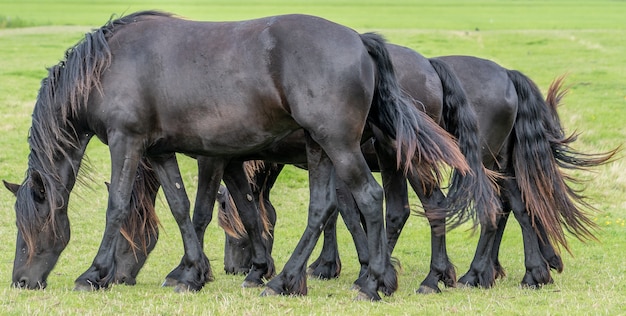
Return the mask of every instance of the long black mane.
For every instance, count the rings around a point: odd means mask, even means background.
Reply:
[[[80,146],[77,122],[81,108],[86,105],[92,89],[100,90],[100,79],[102,74],[111,64],[111,54],[107,41],[116,30],[121,26],[154,16],[171,16],[171,14],[153,11],[145,11],[136,13],[114,20],[110,20],[102,27],[86,34],[84,39],[66,51],[64,59],[54,66],[48,69],[48,76],[42,80],[41,85],[32,115],[32,122],[28,139],[30,150],[27,174],[24,184],[32,187],[34,181],[39,181],[45,189],[43,193],[50,206],[48,219],[37,216],[33,199],[27,196],[17,199],[18,203],[17,222],[24,233],[24,239],[29,243],[30,237],[35,231],[38,221],[47,220],[55,231],[54,222],[55,210],[66,203],[58,194],[52,194],[52,188],[62,184],[62,177],[56,161],[72,160],[71,152]],[[72,166],[75,178],[78,172],[77,166]],[[21,194],[32,194],[31,190],[21,190]],[[28,247],[32,251],[34,247]]]
[[[32,125],[30,130],[29,141],[31,149],[31,162],[29,167],[37,167],[45,174],[49,174],[58,179],[58,172],[54,165],[55,160],[68,155],[67,149],[76,147],[77,141],[76,128],[73,123],[82,107],[87,104],[88,98],[93,88],[100,90],[100,78],[111,62],[111,54],[107,41],[117,28],[150,16],[171,16],[170,14],[153,11],[145,11],[126,16],[115,20],[111,20],[102,27],[86,34],[85,38],[65,52],[65,58],[56,65],[48,69],[48,77],[43,79],[32,116]]]

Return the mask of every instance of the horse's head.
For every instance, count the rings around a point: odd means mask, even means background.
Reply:
[[[13,287],[32,289],[44,289],[47,285],[47,278],[70,239],[70,227],[67,212],[67,203],[56,203],[55,194],[47,183],[39,172],[31,170],[23,184],[19,185],[3,181],[6,188],[17,197],[15,208],[18,231],[12,281]]]

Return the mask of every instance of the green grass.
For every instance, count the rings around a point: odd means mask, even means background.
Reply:
[[[209,20],[230,20],[293,12],[316,14],[347,25],[361,31],[378,31],[395,43],[411,47],[427,56],[454,54],[474,55],[494,60],[506,67],[520,70],[532,78],[544,91],[555,77],[568,73],[566,84],[572,87],[560,110],[562,120],[568,132],[582,132],[576,148],[592,152],[605,151],[624,143],[626,136],[626,41],[625,32],[626,1],[394,1],[390,4],[385,1],[216,1],[206,4],[193,1],[30,1],[12,2],[0,0],[0,177],[16,183],[23,179],[27,164],[28,146],[26,142],[32,109],[41,80],[47,73],[45,68],[58,62],[65,50],[79,40],[85,32],[104,23],[111,14],[154,8],[177,13],[190,18]],[[78,293],[71,290],[76,277],[90,266],[102,236],[107,195],[103,183],[109,179],[109,161],[107,148],[95,139],[87,150],[93,168],[91,187],[78,187],[70,200],[72,239],[49,278],[49,287],[43,291],[24,291],[9,288],[15,248],[14,198],[7,190],[0,190],[0,206],[5,213],[0,219],[0,286],[0,314],[216,314],[260,315],[271,314],[392,314],[544,314],[549,315],[626,314],[626,226],[626,179],[623,159],[583,176],[589,179],[585,193],[601,211],[595,218],[602,230],[598,232],[599,243],[570,240],[574,257],[564,254],[565,272],[553,275],[556,283],[539,290],[520,289],[518,285],[524,273],[523,248],[519,226],[512,219],[505,234],[500,258],[509,275],[491,289],[445,289],[443,294],[423,296],[413,293],[428,271],[430,252],[428,226],[423,218],[411,217],[394,253],[402,262],[399,292],[379,303],[353,302],[354,293],[348,290],[358,271],[354,247],[342,224],[339,235],[344,271],[339,279],[328,281],[308,280],[309,295],[305,297],[259,297],[260,289],[241,289],[242,276],[226,276],[222,271],[224,236],[214,222],[208,227],[205,246],[217,279],[200,292],[180,295],[159,286],[164,277],[180,260],[182,245],[179,232],[162,198],[158,204],[158,212],[163,224],[161,239],[134,287],[120,286],[94,293]],[[308,193],[306,172],[288,167],[272,193],[279,214],[276,234],[275,259],[279,270],[286,261],[305,227]],[[449,251],[460,277],[467,269],[478,239],[462,227],[448,234]],[[181,156],[181,166],[188,192],[193,195],[197,178],[194,161]],[[10,19],[30,28],[1,26]],[[411,200],[416,209],[420,202],[412,195]]]

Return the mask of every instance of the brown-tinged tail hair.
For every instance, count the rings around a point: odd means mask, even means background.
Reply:
[[[535,221],[539,221],[544,227],[548,237],[555,245],[564,247],[571,254],[565,235],[565,229],[580,240],[597,240],[593,232],[599,228],[589,215],[597,210],[588,203],[581,191],[571,187],[569,183],[576,184],[582,181],[565,173],[560,169],[586,170],[606,163],[612,160],[619,148],[604,153],[594,154],[582,153],[570,147],[579,134],[574,133],[566,137],[557,112],[557,107],[568,90],[562,88],[563,77],[559,77],[550,85],[545,102],[536,85],[527,77],[518,71],[508,70],[507,72],[516,89],[519,101],[518,112],[513,133],[513,162],[516,181],[521,192],[522,198],[536,228]]]
[[[442,178],[442,172],[443,164],[447,164],[462,173],[467,173],[470,169],[454,138],[424,113],[416,108],[408,97],[404,95],[397,81],[391,60],[383,39],[378,35],[371,33],[361,34],[361,39],[373,60],[377,69],[376,85],[372,104],[368,118],[368,121],[378,128],[389,138],[395,140],[398,169],[403,168],[405,173],[416,172],[424,184],[430,182],[431,185],[423,185],[426,187],[437,186]],[[465,199],[472,200],[468,195]]]

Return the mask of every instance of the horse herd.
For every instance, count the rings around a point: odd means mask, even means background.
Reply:
[[[409,214],[407,180],[421,201],[431,228],[432,255],[429,272],[418,292],[440,292],[439,283],[489,287],[505,272],[498,260],[499,244],[511,210],[522,228],[526,273],[521,284],[536,287],[552,282],[550,269],[563,270],[559,248],[568,249],[565,230],[582,239],[593,238],[592,206],[568,182],[573,180],[561,169],[585,169],[609,162],[617,150],[599,154],[578,153],[571,146],[577,135],[565,136],[556,108],[564,93],[560,78],[551,85],[545,99],[534,83],[521,73],[475,57],[449,56],[428,59],[405,47],[389,44],[376,34],[359,34],[348,28],[317,17],[302,15],[286,15],[239,22],[199,22],[180,19],[164,12],[142,11],[109,22],[66,51],[64,60],[49,69],[48,78],[43,78],[32,116],[27,176],[21,184],[3,183],[17,198],[15,207],[18,232],[12,284],[17,288],[42,289],[70,237],[67,205],[87,144],[95,136],[110,147],[111,173],[104,237],[91,266],[75,282],[76,291],[106,288],[113,282],[132,284],[158,238],[158,226],[153,206],[160,186],[182,235],[184,256],[164,282],[179,291],[199,290],[214,277],[203,248],[204,232],[212,217],[213,205],[218,199],[220,224],[227,232],[225,272],[245,274],[244,287],[266,286],[262,295],[307,294],[306,273],[323,278],[338,277],[341,268],[335,236],[336,221],[340,212],[354,240],[362,270],[354,283],[358,299],[377,300],[396,291],[399,282],[390,257]],[[272,258],[273,228],[277,217],[269,193],[285,163],[308,169],[310,198],[307,227],[283,269],[277,276]],[[446,253],[445,231],[468,221],[480,226],[480,240],[468,273],[457,280],[455,270]],[[199,180],[193,217],[176,158],[178,152],[197,158]],[[307,262],[322,232],[325,240],[322,255],[307,269]],[[447,189],[442,187],[447,167],[453,170]],[[383,187],[376,182],[370,171],[381,172]]]

